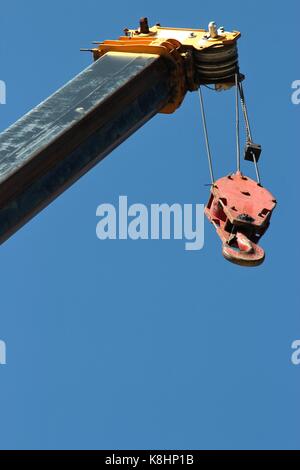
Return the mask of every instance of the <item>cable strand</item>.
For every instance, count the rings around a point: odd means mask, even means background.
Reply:
[[[211,179],[211,183],[214,184],[215,179],[214,178],[213,166],[212,162],[212,158],[209,140],[207,127],[206,116],[204,106],[202,91],[201,87],[200,85],[198,92],[199,96],[200,104],[202,119],[204,134],[206,147],[208,162],[210,175]]]
[[[247,142],[252,143],[252,134],[249,119],[247,107],[242,82],[240,82],[239,85],[239,91],[242,109],[245,123],[246,131],[246,136]],[[259,171],[258,163],[256,159],[255,155],[252,151],[253,162],[255,167],[256,176],[258,184],[261,184],[260,172]]]
[[[240,94],[239,89],[239,79],[238,74],[235,74],[236,93],[235,97],[236,119],[236,144],[237,164],[237,170],[239,173],[240,169],[240,126],[239,105]]]

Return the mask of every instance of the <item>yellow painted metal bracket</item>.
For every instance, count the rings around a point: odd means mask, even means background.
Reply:
[[[217,29],[215,23],[210,23],[208,29],[194,29],[162,27],[158,24],[149,28],[147,18],[142,18],[138,29],[132,30],[125,28],[124,35],[115,40],[107,40],[97,43],[97,47],[91,50],[96,61],[108,52],[155,54],[166,57],[173,65],[171,77],[173,93],[170,102],[160,112],[165,113],[172,113],[179,107],[187,91],[197,90],[200,84],[213,84],[219,90],[227,89],[234,85],[235,79],[235,73],[239,73],[238,68],[238,57],[236,44],[241,35],[238,31],[227,32],[222,28]]]

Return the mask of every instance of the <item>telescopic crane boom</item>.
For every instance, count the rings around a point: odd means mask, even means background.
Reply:
[[[195,91],[202,85],[212,85],[218,90],[225,90],[241,82],[244,77],[239,73],[237,43],[241,33],[236,31],[228,32],[211,22],[207,30],[162,27],[158,24],[149,28],[147,18],[142,18],[138,29],[130,30],[126,28],[123,35],[117,40],[108,40],[97,43],[93,49],[85,49],[93,53],[94,63],[55,93],[19,120],[0,135],[0,242],[4,241],[21,227],[128,137],[157,113],[172,113],[180,106],[187,91]],[[253,151],[252,142],[248,142],[247,156]]]

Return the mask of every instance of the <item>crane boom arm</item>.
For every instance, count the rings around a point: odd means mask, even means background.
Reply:
[[[96,48],[90,49],[94,56],[95,62],[54,94],[19,120],[0,135],[0,243],[4,241],[135,131],[158,112],[173,113],[181,103],[187,91],[197,90],[201,84],[213,84],[219,89],[226,89],[234,84],[234,78],[238,71],[238,57],[236,43],[241,34],[237,31],[225,32],[223,28],[217,29],[215,23],[210,23],[208,31],[202,29],[198,30],[154,27],[149,28],[147,18],[142,18],[138,30],[124,30],[125,35],[116,40],[100,42]]]
[[[124,54],[109,52],[95,62],[53,95],[22,118],[0,135],[0,241],[4,241],[13,233],[43,208],[153,116],[167,103],[170,97],[170,68],[167,62],[158,55],[128,53]]]

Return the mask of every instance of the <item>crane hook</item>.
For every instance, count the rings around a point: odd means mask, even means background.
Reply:
[[[223,256],[228,260],[236,264],[247,266],[258,266],[264,261],[265,257],[264,251],[257,243],[269,227],[272,213],[276,205],[276,201],[274,197],[269,191],[253,180],[245,176],[239,171],[234,174],[229,175],[218,180],[212,185],[211,190],[210,198],[205,210],[206,215],[210,221],[215,227],[223,243]]]

